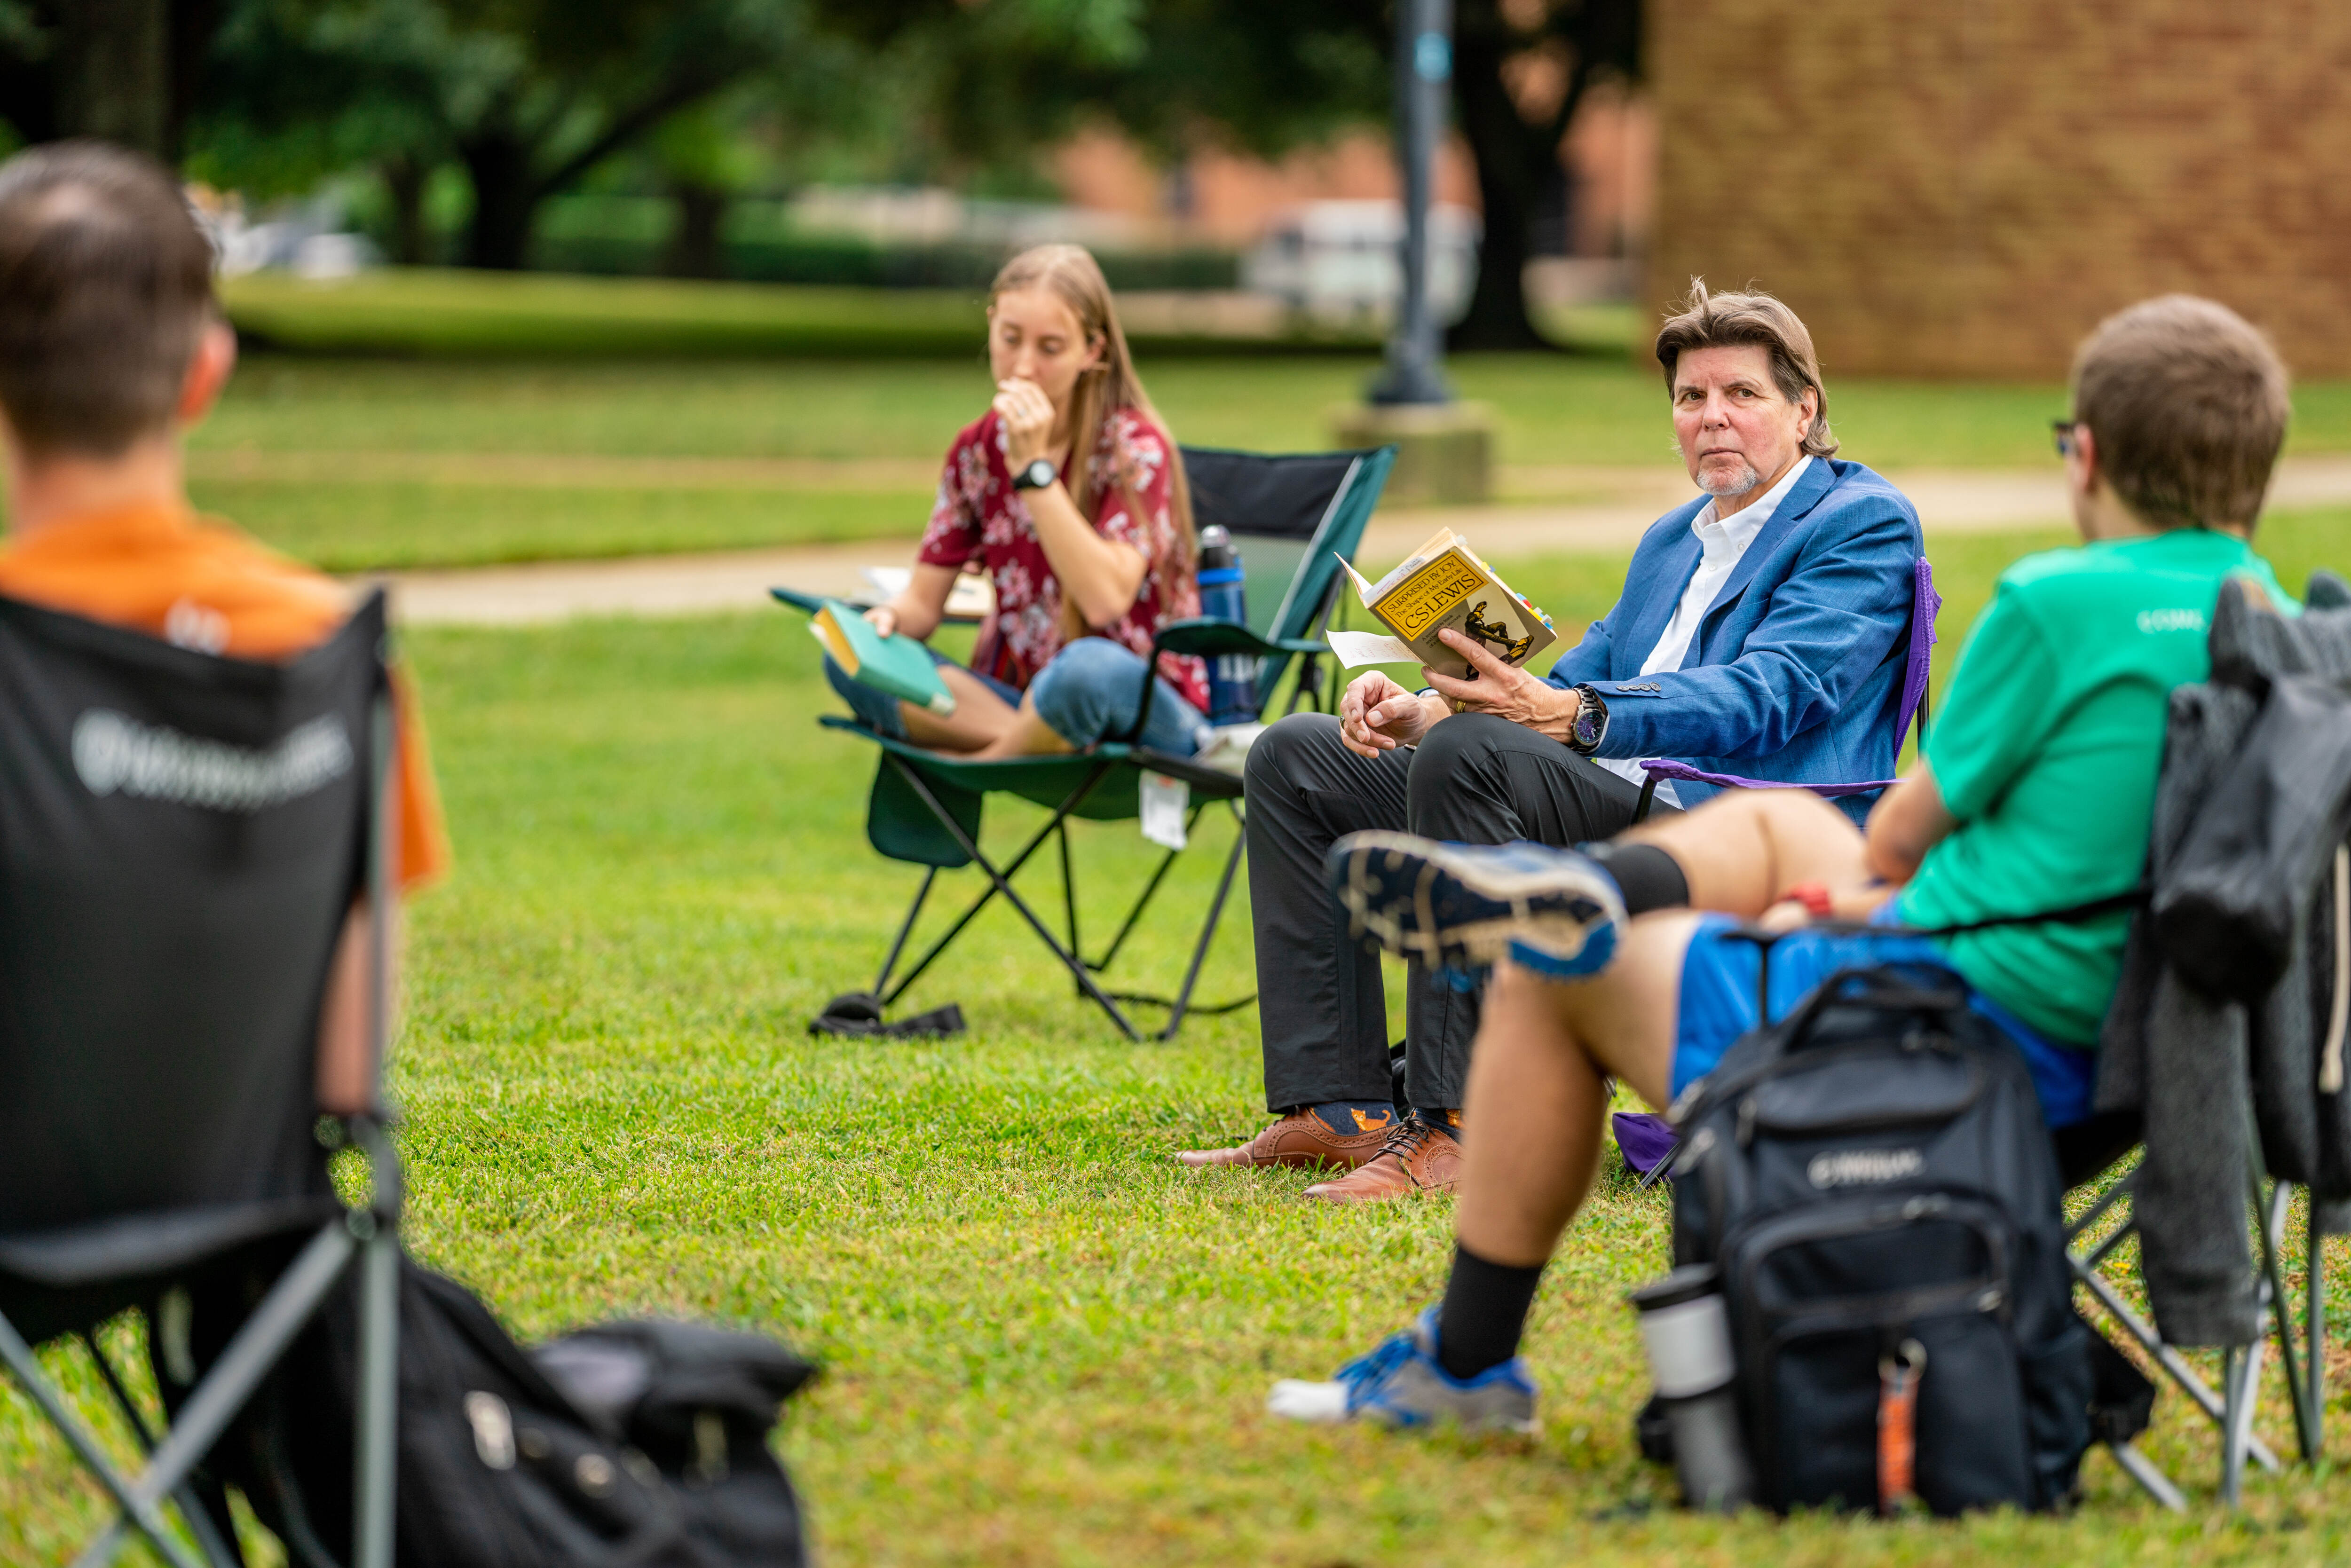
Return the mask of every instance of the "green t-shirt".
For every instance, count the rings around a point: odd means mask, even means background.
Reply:
[[[1955,830],[1929,851],[1899,900],[1904,923],[1926,927],[2074,905],[2129,890],[2143,875],[2171,690],[2209,675],[2208,625],[2223,579],[2233,572],[2253,580],[2290,613],[2299,610],[2249,544],[2228,535],[2193,528],[2032,555],[2010,567],[1970,634],[1925,748]],[[1954,965],[1973,987],[2058,1043],[2094,1044],[2118,979],[2127,913],[2086,921],[2004,926],[1947,940]]]

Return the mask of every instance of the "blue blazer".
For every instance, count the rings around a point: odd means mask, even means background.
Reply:
[[[1664,516],[1646,532],[1632,559],[1623,596],[1553,667],[1548,680],[1562,688],[1586,682],[1604,695],[1611,719],[1598,755],[1624,758],[1670,758],[1708,771],[1795,782],[1839,782],[1891,778],[1902,737],[1893,734],[1905,669],[1915,567],[1924,545],[1915,507],[1883,477],[1856,462],[1816,459],[1744,552],[1707,612],[1678,672],[1638,674],[1699,564],[1701,550],[1688,525],[1707,503],[1702,497]],[[1677,781],[1676,793],[1686,807],[1717,792],[1712,786]],[[1865,815],[1874,795],[1839,801],[1857,821]]]

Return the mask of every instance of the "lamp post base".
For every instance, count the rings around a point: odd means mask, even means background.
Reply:
[[[1338,445],[1363,448],[1395,444],[1399,451],[1383,493],[1387,500],[1406,503],[1475,504],[1491,498],[1494,414],[1489,405],[1470,401],[1441,403],[1385,403],[1341,406],[1331,416]]]

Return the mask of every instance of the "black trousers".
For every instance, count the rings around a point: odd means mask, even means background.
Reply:
[[[1562,846],[1614,836],[1632,825],[1639,788],[1533,731],[1488,715],[1460,714],[1436,724],[1416,749],[1397,748],[1369,760],[1344,748],[1335,716],[1300,713],[1280,721],[1253,744],[1246,768],[1246,826],[1268,1110],[1343,1100],[1384,1101],[1392,1092],[1379,953],[1349,938],[1345,914],[1326,888],[1324,861],[1332,843],[1343,834],[1369,829],[1402,830],[1443,841],[1485,843],[1533,841]],[[1405,1089],[1411,1105],[1426,1110],[1460,1107],[1479,1013],[1479,997],[1416,963],[1407,980]]]

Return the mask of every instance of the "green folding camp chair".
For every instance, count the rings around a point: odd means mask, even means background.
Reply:
[[[1239,823],[1243,789],[1239,777],[1139,746],[1155,688],[1146,670],[1136,718],[1126,737],[1074,755],[981,762],[959,759],[883,737],[849,717],[828,716],[820,722],[872,741],[881,748],[867,815],[868,839],[883,856],[925,867],[924,876],[871,988],[877,1018],[917,980],[997,895],[1005,897],[1091,998],[1129,1040],[1141,1037],[1121,1003],[1167,1006],[1171,1015],[1158,1039],[1173,1038],[1189,1011],[1233,1011],[1254,996],[1210,1009],[1192,1007],[1194,988],[1240,862],[1246,838],[1238,832],[1178,990],[1173,998],[1105,990],[1094,977],[1109,968],[1182,852],[1168,852],[1147,881],[1099,960],[1083,956],[1067,824],[1071,817],[1114,821],[1137,817],[1141,779],[1147,771],[1182,780],[1191,796],[1186,841],[1208,805],[1221,800]],[[1335,701],[1339,673],[1333,661],[1327,692],[1319,674],[1329,650],[1318,638],[1343,584],[1340,562],[1353,558],[1395,457],[1394,447],[1285,456],[1186,447],[1184,457],[1197,526],[1224,525],[1241,552],[1246,577],[1248,624],[1204,617],[1168,624],[1158,632],[1155,651],[1196,656],[1255,658],[1259,710],[1270,713],[1288,682],[1286,712],[1305,702],[1322,709]],[[970,906],[901,975],[897,965],[941,871],[977,863],[989,882]],[[992,862],[979,848],[983,801],[993,793],[1014,794],[1049,808],[1050,818],[1002,865]],[[1010,883],[1049,838],[1059,849],[1067,945]],[[777,599],[812,611],[820,598],[778,587]]]

